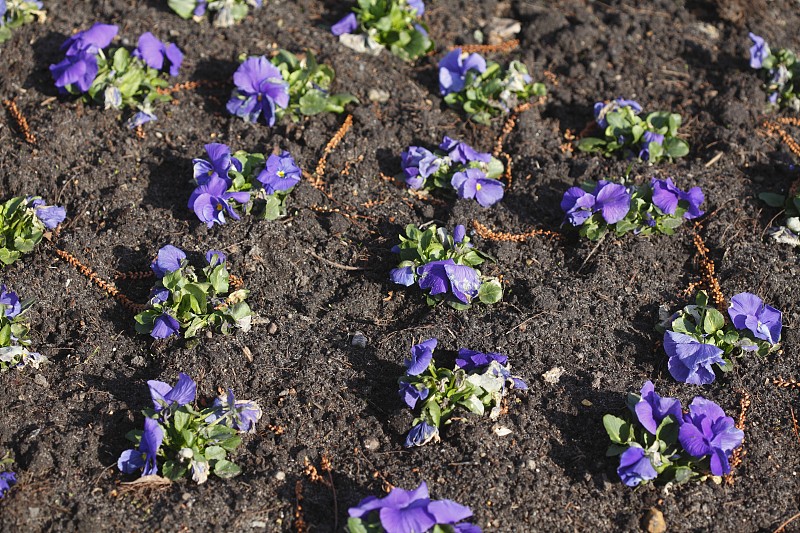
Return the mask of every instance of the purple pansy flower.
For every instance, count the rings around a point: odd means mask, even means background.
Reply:
[[[63,91],[68,86],[73,85],[81,92],[85,92],[89,90],[98,72],[98,67],[96,55],[90,53],[82,52],[74,55],[69,55],[59,63],[50,65],[49,69],[54,80],[56,87]]]
[[[505,365],[508,359],[505,355],[498,353],[483,353],[462,347],[458,352],[458,356],[456,360],[456,366],[468,372],[485,367],[490,365],[492,361],[496,361],[501,365]]]
[[[68,57],[84,53],[95,55],[102,49],[108,46],[116,35],[118,31],[118,26],[99,23],[95,23],[90,29],[78,33],[70,37],[61,45],[60,50],[66,51],[65,55]]]
[[[296,165],[294,160],[288,151],[284,151],[279,155],[270,155],[266,162],[265,169],[260,172],[257,179],[263,186],[267,194],[271,195],[279,191],[289,190],[300,182],[302,175],[301,169]]]
[[[224,264],[227,258],[226,254],[220,251],[216,250],[210,250],[205,253],[205,258],[207,262],[211,267],[215,267],[221,264]]]
[[[196,383],[186,374],[181,372],[175,386],[173,387],[164,382],[153,380],[147,382],[156,413],[169,408],[174,404],[181,406],[193,402],[196,395]]]
[[[769,47],[765,40],[761,37],[754,34],[750,31],[749,36],[754,44],[750,49],[750,64],[751,68],[758,69],[762,68],[763,61],[771,54]]]
[[[635,446],[631,446],[620,455],[620,463],[617,472],[624,484],[631,487],[637,486],[644,481],[655,479],[658,475],[649,458],[645,453],[643,449]]]
[[[344,34],[349,34],[354,32],[358,28],[359,24],[356,16],[354,13],[350,13],[331,26],[331,31],[333,35],[338,36]]]
[[[728,313],[735,327],[740,330],[747,329],[751,331],[755,337],[766,341],[773,345],[780,341],[782,328],[782,312],[766,304],[756,295],[745,292],[732,297]]]
[[[697,385],[703,385],[711,383],[715,380],[715,375],[712,369],[712,365],[717,364],[724,365],[723,350],[711,344],[702,343],[688,335],[672,331],[666,331],[663,343],[665,351],[669,357],[668,368],[671,374],[677,381]]]
[[[412,265],[404,267],[395,268],[390,271],[390,280],[393,282],[407,287],[413,285],[415,281],[415,277]]]
[[[207,6],[207,0],[197,0],[197,4],[192,14],[195,17],[201,17],[206,14]]]
[[[149,67],[158,70],[162,70],[165,57],[170,63],[170,76],[177,76],[184,57],[182,52],[175,44],[171,43],[165,44],[150,32],[145,32],[139,38],[137,46],[133,53],[133,56],[140,59]]]
[[[421,289],[430,289],[430,294],[434,295],[447,293],[450,288],[449,280],[444,267],[445,263],[452,265],[456,263],[451,259],[443,260],[433,261],[417,268],[418,284]]]
[[[160,288],[153,288],[150,293],[148,303],[151,305],[155,305],[166,302],[171,294],[169,289],[162,287]]]
[[[412,409],[414,409],[418,401],[425,400],[429,395],[429,389],[425,387],[418,388],[416,384],[405,382],[401,382],[398,393],[402,397],[404,402]]]
[[[439,147],[440,149],[448,153],[448,157],[454,162],[467,165],[471,162],[476,162],[489,163],[493,157],[488,153],[477,152],[474,148],[463,142],[457,141],[445,135]]]
[[[452,294],[461,302],[468,305],[478,294],[481,285],[481,281],[476,270],[472,267],[467,265],[449,264],[444,264],[444,270],[450,282]]]
[[[146,418],[144,424],[144,431],[142,435],[138,450],[130,449],[123,452],[117,461],[118,469],[124,473],[132,474],[143,468],[143,475],[156,475],[158,470],[157,459],[157,454],[163,440],[164,435],[161,427],[156,420],[150,418]]]
[[[650,146],[652,142],[658,145],[662,145],[664,140],[664,136],[665,135],[649,131],[646,131],[643,136],[641,143],[641,149],[639,153],[639,158],[646,162],[650,159]]]
[[[188,207],[193,210],[200,220],[210,228],[215,224],[225,224],[225,213],[235,220],[241,219],[229,203],[230,199],[240,204],[246,204],[250,198],[250,193],[245,191],[235,192],[227,192],[228,184],[223,178],[212,177],[204,184],[195,189],[189,199]]]
[[[482,74],[486,69],[486,61],[481,55],[476,53],[468,54],[462,54],[461,48],[456,48],[446,55],[439,63],[439,76],[440,92],[442,96],[452,93],[459,92],[464,89],[466,74],[472,69]]]
[[[407,151],[401,152],[401,167],[404,173],[406,182],[411,189],[418,189],[423,187],[426,179],[433,174],[438,171],[442,163],[442,159],[423,147],[414,146],[410,146]]]
[[[595,199],[594,195],[585,191],[579,187],[571,187],[565,193],[560,204],[562,209],[566,214],[566,218],[572,226],[580,226],[594,214]]]
[[[43,206],[35,208],[35,214],[47,229],[55,229],[59,224],[65,220],[66,216],[66,211],[63,207],[57,206]]]
[[[676,187],[672,179],[668,177],[665,179],[660,179],[652,178],[651,184],[653,192],[652,197],[653,204],[666,214],[671,215],[675,213],[679,201],[684,201],[688,203],[687,210],[684,214],[684,219],[693,219],[701,216],[705,213],[698,208],[704,201],[704,195],[700,187],[693,187],[687,193]]]
[[[439,441],[439,430],[436,426],[429,424],[425,421],[421,421],[410,430],[403,445],[408,448],[416,446],[422,446],[432,441]]]
[[[288,84],[283,78],[280,70],[269,62],[265,56],[247,58],[234,73],[233,80],[236,87],[227,105],[227,109],[230,113],[255,123],[262,114],[266,123],[270,126],[274,125],[276,117],[276,107],[285,108],[289,105]]]
[[[416,15],[419,17],[424,16],[425,8],[423,0],[407,0],[408,6],[416,11]]]
[[[731,453],[742,444],[744,437],[744,432],[736,427],[733,418],[726,416],[721,407],[712,401],[699,397],[695,397],[689,407],[689,413],[684,415],[684,422],[679,431],[679,442],[688,453],[694,457],[699,458],[711,455],[710,468],[713,475],[719,476],[727,474],[731,471],[729,460]]]
[[[0,499],[3,498],[10,489],[12,487],[17,484],[16,474],[13,472],[0,472]],[[1,12],[0,16],[2,16]]]
[[[655,435],[660,424],[666,417],[672,415],[679,424],[682,420],[682,413],[680,401],[674,398],[662,397],[655,392],[653,382],[647,381],[643,386],[641,390],[641,398],[634,407],[635,412],[639,421],[644,428],[652,434]]]
[[[180,324],[174,317],[167,313],[163,313],[155,318],[152,329],[150,333],[151,337],[158,339],[164,339],[180,332]]]
[[[502,199],[504,194],[504,185],[498,180],[486,177],[482,170],[475,168],[468,168],[463,171],[455,173],[451,180],[451,184],[456,190],[460,198],[471,199],[475,198],[482,207],[489,207]]]
[[[238,159],[231,157],[231,153],[230,149],[227,145],[220,143],[210,143],[205,145],[205,149],[211,161],[197,158],[192,160],[193,168],[194,178],[198,185],[202,185],[206,183],[213,177],[218,177],[223,179],[230,183],[229,173],[232,167],[238,172],[242,172],[242,164]]]
[[[126,125],[131,129],[136,128],[146,123],[153,121],[157,121],[157,117],[151,112],[146,110],[141,110],[136,113],[130,118],[127,120]]]
[[[3,313],[8,319],[12,319],[20,314],[22,308],[20,300],[17,294],[11,291],[8,291],[5,284],[0,284],[0,305],[4,306]]]
[[[262,417],[262,410],[254,401],[248,400],[236,400],[232,390],[228,389],[227,395],[221,395],[214,400],[213,407],[216,410],[206,418],[204,422],[211,423],[218,419],[223,418],[224,420],[220,422],[240,432],[256,433],[256,422]]]
[[[631,196],[623,185],[600,180],[597,185],[594,192],[595,201],[594,212],[600,211],[603,218],[608,224],[613,224],[625,218],[630,209]]]
[[[421,374],[427,369],[433,357],[433,351],[439,342],[436,338],[432,338],[411,347],[411,353],[412,357],[409,359],[405,359],[404,363],[407,368],[407,374],[412,376]]]
[[[186,259],[186,255],[183,251],[172,245],[166,245],[159,250],[156,258],[151,264],[151,268],[158,278],[162,278],[169,273],[177,270],[181,267],[183,259]]]
[[[464,225],[459,224],[454,227],[453,235],[454,243],[458,244],[462,243],[466,235],[466,229]]]

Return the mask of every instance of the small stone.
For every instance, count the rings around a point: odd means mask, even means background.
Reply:
[[[145,358],[140,355],[139,355],[132,357],[131,364],[132,366],[142,368],[140,367],[145,367],[147,364]]]
[[[268,332],[270,335],[274,335],[277,332],[278,328],[277,324],[275,322],[271,322],[268,328]]]
[[[211,339],[213,336],[213,334],[211,330],[207,330],[205,333],[205,337],[208,339]]]
[[[581,401],[581,404],[585,407],[590,407],[594,404],[590,401],[591,400],[585,399]]]
[[[190,493],[186,492],[184,492],[181,497],[183,501],[187,501],[191,499],[192,495]]]
[[[358,348],[362,348],[362,349],[366,347],[368,341],[365,335],[361,331],[356,331],[353,336],[351,341],[351,345]]]
[[[279,481],[281,481],[285,480],[286,476],[286,473],[282,471],[279,471],[275,473],[275,479]]]
[[[665,533],[667,529],[663,513],[657,508],[654,507],[649,509],[643,519],[642,524],[643,529],[649,533]]]
[[[47,379],[41,374],[36,374],[34,378],[34,382],[38,385],[44,388],[48,388],[49,386]]]
[[[37,519],[40,513],[40,508],[38,507],[30,507],[29,510],[30,518],[32,519]]]
[[[369,90],[368,97],[371,101],[379,103],[386,103],[390,98],[390,93],[387,91],[379,89],[373,89],[375,88]]]
[[[536,461],[532,459],[528,459],[526,462],[526,464],[527,468],[531,470],[535,470],[537,465]]]
[[[251,522],[251,527],[255,529],[264,529],[267,527],[267,523],[263,521],[257,520]]]
[[[365,449],[369,451],[375,451],[379,449],[380,445],[379,441],[373,437],[369,437],[363,440],[363,444]]]
[[[554,367],[542,375],[545,382],[552,384],[557,384],[559,381],[561,376],[564,374],[565,370],[560,367]]]

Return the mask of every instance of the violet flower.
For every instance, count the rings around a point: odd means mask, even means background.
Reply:
[[[470,70],[474,70],[482,74],[486,69],[486,61],[482,56],[476,53],[468,54],[462,52],[461,48],[456,48],[446,55],[439,63],[439,76],[440,92],[442,96],[452,93],[457,93],[464,89],[466,75]]]
[[[432,441],[438,442],[439,438],[439,428],[424,421],[421,421],[410,430],[406,438],[404,445],[407,449],[416,446],[422,446]]]
[[[412,265],[404,267],[395,268],[390,271],[390,280],[393,282],[407,287],[413,285],[415,282],[415,277]]]
[[[409,7],[416,11],[416,15],[419,17],[424,16],[425,8],[423,0],[406,0]]]
[[[348,510],[349,516],[366,520],[373,513],[377,513],[380,524],[386,533],[427,532],[437,525],[454,525],[456,531],[469,531],[459,528],[459,522],[471,517],[472,513],[470,509],[450,500],[430,500],[427,485],[423,480],[418,488],[408,491],[395,487],[383,499],[371,496],[364,499],[356,506]],[[481,531],[473,529],[471,531]]]
[[[0,472],[0,500],[4,497],[10,489],[12,487],[17,484],[16,474],[13,472]]]
[[[8,291],[5,284],[0,284],[0,305],[3,313],[8,319],[12,319],[20,314],[22,308],[20,300],[17,294],[11,291]]]
[[[476,162],[489,163],[492,158],[491,153],[486,153],[478,152],[466,143],[455,140],[445,135],[442,142],[439,146],[440,149],[448,153],[448,157],[454,162],[467,165],[471,162]]]
[[[170,76],[177,76],[184,57],[183,53],[175,44],[171,43],[165,44],[151,33],[146,31],[139,38],[137,48],[133,51],[133,56],[140,59],[149,67],[160,71],[163,67],[165,57],[170,63]]]
[[[436,338],[432,338],[411,347],[411,353],[412,357],[409,359],[405,359],[404,363],[407,368],[407,374],[412,376],[419,375],[427,369],[433,358],[433,351],[439,342]]]
[[[165,339],[180,332],[180,324],[174,317],[167,313],[163,313],[155,318],[152,329],[150,333],[151,337],[158,339]]]
[[[217,266],[225,263],[227,258],[226,254],[220,251],[216,250],[208,250],[205,255],[206,262],[212,267],[216,267]]]
[[[252,433],[256,433],[256,422],[262,417],[262,410],[254,401],[248,400],[236,400],[232,390],[228,389],[227,395],[221,395],[214,400],[213,407],[216,410],[206,418],[204,422],[211,423],[219,419],[223,419],[221,423],[234,429],[240,432]]]
[[[731,471],[729,458],[733,451],[742,444],[744,437],[744,432],[736,427],[733,418],[726,416],[721,407],[712,401],[699,397],[695,397],[689,407],[689,413],[684,415],[684,423],[680,427],[678,439],[683,448],[693,457],[700,458],[710,455],[710,467],[712,475],[719,476],[727,474]]]
[[[416,384],[405,382],[401,382],[400,385],[399,394],[407,405],[412,409],[414,409],[418,401],[424,400],[428,397],[430,392],[427,387],[418,388]]]
[[[565,192],[560,205],[565,214],[565,218],[572,226],[580,226],[594,214],[595,199],[594,195],[585,191],[579,187],[571,187]]]
[[[643,386],[641,390],[641,398],[634,408],[636,414],[639,421],[644,428],[652,434],[655,435],[660,424],[668,416],[673,416],[676,422],[682,422],[682,413],[680,401],[674,398],[662,397],[655,392],[653,383],[648,380]]]
[[[44,206],[40,207],[36,207],[34,213],[44,225],[47,229],[55,229],[59,224],[65,220],[66,216],[66,211],[63,207],[57,206]]]
[[[652,142],[658,145],[662,145],[664,140],[664,136],[665,135],[649,131],[646,131],[643,136],[641,143],[641,149],[638,157],[644,161],[648,161],[650,158],[650,151],[649,149]]]
[[[496,361],[501,365],[505,365],[508,359],[505,355],[498,353],[483,353],[465,348],[459,349],[456,361],[456,366],[467,372],[485,367],[490,365],[492,361]]]
[[[660,179],[652,178],[651,182],[652,190],[652,203],[665,214],[670,215],[674,214],[680,200],[688,203],[687,210],[684,214],[684,219],[693,219],[701,216],[705,213],[698,208],[704,201],[704,195],[700,187],[693,187],[687,193],[676,187],[672,179],[669,177],[665,179]]]
[[[619,467],[617,468],[617,472],[624,484],[631,487],[637,486],[644,481],[655,479],[658,475],[649,458],[641,447],[631,446],[621,454]]]
[[[224,179],[230,185],[229,173],[232,167],[238,172],[242,172],[242,163],[237,159],[232,157],[230,149],[227,145],[220,143],[209,143],[204,147],[211,161],[197,158],[192,160],[193,168],[194,178],[198,185],[206,184],[213,177],[218,177]]]
[[[230,113],[255,123],[262,114],[266,123],[270,126],[274,125],[276,118],[276,107],[285,108],[289,105],[289,85],[283,78],[280,70],[269,62],[265,56],[247,58],[234,73],[233,80],[236,87],[227,105],[227,109]]]
[[[101,50],[107,47],[111,42],[118,32],[118,26],[99,23],[95,23],[90,29],[78,33],[70,37],[61,45],[60,50],[66,51],[65,55],[68,57],[84,53],[95,55]]]
[[[358,28],[359,24],[356,15],[351,12],[341,19],[338,22],[331,26],[331,31],[333,35],[338,36],[344,34],[349,34],[354,32]]]
[[[193,402],[196,395],[196,383],[186,374],[181,372],[175,386],[173,387],[164,382],[153,380],[147,382],[156,413],[171,408],[173,404],[179,406],[177,407]]]
[[[455,173],[451,180],[451,184],[456,190],[460,198],[471,199],[475,198],[482,207],[489,207],[502,199],[504,194],[504,185],[498,180],[486,177],[483,171],[477,168],[468,168],[463,171]]]
[[[735,327],[740,330],[747,329],[751,331],[755,337],[768,341],[772,346],[780,342],[782,327],[782,312],[766,304],[757,296],[751,293],[743,292],[732,297],[728,313]]]
[[[413,189],[419,189],[423,187],[426,179],[430,176],[438,171],[442,163],[442,159],[423,147],[414,146],[410,146],[407,151],[401,152],[401,167],[405,176],[405,180],[408,186]]]
[[[631,196],[623,185],[600,180],[597,185],[594,192],[595,201],[594,212],[600,211],[603,218],[608,224],[613,224],[625,218],[630,209]]]
[[[300,182],[302,175],[301,169],[296,165],[294,160],[288,151],[284,151],[279,155],[270,155],[266,162],[265,169],[261,171],[257,178],[269,196],[279,191],[285,191],[290,189]]]
[[[468,305],[477,294],[480,286],[480,280],[474,268],[464,265],[458,265],[451,259],[430,262],[417,268],[418,284],[421,289],[430,289],[430,295],[444,294],[450,292],[460,301]]]
[[[186,259],[186,255],[183,251],[172,245],[166,245],[159,250],[156,258],[151,264],[151,268],[158,278],[162,278],[169,273],[177,270],[182,267],[182,262]]]
[[[453,233],[454,244],[459,244],[463,242],[463,241],[466,236],[466,229],[464,225],[459,224],[455,226]]]
[[[769,57],[771,53],[768,45],[762,37],[758,36],[751,32],[748,34],[754,44],[750,49],[750,64],[751,68],[758,69],[762,68],[763,61]]]
[[[118,31],[118,26],[96,23],[88,30],[82,31],[67,39],[61,46],[61,50],[65,52],[65,58],[57,64],[50,65],[49,69],[57,87],[62,90],[71,85],[75,85],[82,93],[89,90],[98,72],[97,53],[109,45]]]
[[[146,417],[144,425],[144,431],[141,438],[138,451],[133,449],[126,450],[120,455],[117,465],[119,470],[127,474],[133,474],[143,468],[143,475],[156,475],[158,471],[157,458],[157,454],[163,440],[164,435],[161,427],[156,420]]]
[[[142,109],[129,118],[126,124],[130,129],[134,129],[146,123],[153,121],[157,121],[157,118],[152,112]]]
[[[722,356],[723,350],[711,344],[702,343],[688,335],[667,330],[665,334],[663,343],[665,351],[669,357],[668,368],[671,374],[677,381],[697,385],[703,385],[711,383],[715,380],[715,375],[711,366],[715,364],[725,365]]]
[[[208,0],[197,0],[197,4],[192,14],[195,17],[201,17],[205,15],[207,8],[207,4]]]
[[[225,213],[235,220],[240,220],[239,216],[230,204],[229,199],[241,204],[246,204],[250,198],[250,193],[245,191],[235,192],[227,192],[228,184],[223,178],[212,177],[204,184],[196,188],[191,195],[187,206],[194,211],[198,218],[210,228],[215,224],[225,224]]]

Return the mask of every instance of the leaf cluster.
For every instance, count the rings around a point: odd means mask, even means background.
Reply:
[[[21,301],[21,311],[10,319],[5,312],[5,305],[0,303],[0,371],[4,371],[10,368],[21,368],[31,357],[31,353],[27,348],[32,344],[29,336],[30,326],[24,313],[33,304],[33,300]],[[36,354],[38,361],[44,360],[41,356]]]
[[[151,300],[150,307],[135,316],[136,332],[149,334],[153,329],[155,319],[165,313],[175,318],[179,323],[185,338],[193,338],[202,328],[211,327],[226,335],[231,333],[235,328],[249,330],[252,313],[246,301],[249,291],[244,288],[230,292],[230,275],[224,262],[208,265],[198,272],[184,261],[180,268],[165,275],[154,287],[154,291],[166,288],[170,294],[164,302]]]
[[[216,12],[213,23],[214,27],[230,27],[244,19],[249,12],[249,7],[258,7],[256,0],[211,0],[207,2],[205,12],[200,16],[193,14],[198,5],[198,0],[168,0],[168,6],[181,17],[185,19],[193,18],[196,22],[200,22],[206,17],[210,18],[210,12]]]
[[[427,25],[408,4],[406,0],[357,0],[357,7],[352,8],[365,38],[371,41],[373,45],[377,45],[388,48],[392,54],[405,61],[412,61],[430,52],[434,47],[434,42],[429,38]]]
[[[47,229],[39,218],[35,215],[35,210],[32,206],[34,201],[42,199],[37,197],[13,197],[0,206],[0,268],[13,263],[20,258],[22,254],[31,252],[40,241]]]
[[[785,195],[769,192],[762,192],[757,196],[763,201],[771,207],[782,208],[784,209],[785,218],[784,222],[785,226],[774,227],[769,229],[771,237],[776,241],[792,245],[796,247],[800,245],[800,238],[797,237],[800,232],[800,194],[790,195]]]
[[[470,119],[478,123],[488,125],[493,117],[511,112],[517,106],[530,100],[534,97],[546,96],[547,90],[543,83],[533,83],[526,66],[519,61],[513,60],[505,71],[497,62],[487,61],[486,68],[483,74],[475,70],[470,70],[466,73],[464,88],[458,92],[452,92],[444,96],[444,100],[449,106],[463,109]]]
[[[13,29],[32,22],[37,18],[43,22],[46,17],[45,11],[39,8],[36,3],[30,1],[20,0],[6,0],[6,7],[7,9],[4,15],[0,15],[0,44],[11,38]]]
[[[800,86],[796,86],[795,80],[800,78],[800,64],[795,53],[791,50],[781,49],[776,52],[772,53],[763,60],[761,69],[764,82],[764,88],[771,96],[770,103],[778,107],[791,109],[800,112]]]
[[[626,158],[639,158],[642,150],[647,147],[649,153],[648,161],[654,164],[665,158],[670,161],[687,155],[689,151],[688,143],[677,136],[682,119],[680,114],[663,111],[649,113],[643,120],[630,106],[620,106],[605,114],[607,124],[600,137],[585,137],[578,141],[577,146],[579,150],[590,153],[600,153],[607,157],[619,154]],[[646,132],[664,135],[663,143],[645,142],[644,137]]]

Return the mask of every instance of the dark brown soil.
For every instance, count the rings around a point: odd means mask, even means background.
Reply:
[[[0,504],[2,531],[280,531],[294,528],[296,483],[302,481],[302,516],[314,531],[342,531],[347,508],[369,494],[381,494],[382,478],[407,489],[426,479],[434,496],[469,504],[484,531],[635,531],[649,507],[660,508],[671,531],[771,531],[798,510],[800,443],[792,430],[790,406],[798,407],[797,390],[780,390],[769,383],[772,377],[798,378],[798,253],[762,239],[775,212],[755,199],[760,190],[784,191],[799,176],[786,165],[799,162],[773,139],[757,134],[766,97],[747,62],[748,28],[778,45],[800,50],[798,5],[791,0],[775,0],[759,11],[756,3],[683,1],[431,1],[427,17],[439,49],[473,41],[473,33],[496,14],[522,20],[518,57],[542,80],[545,69],[557,75],[546,104],[524,113],[505,146],[514,159],[514,183],[503,202],[486,211],[473,202],[425,203],[379,177],[399,173],[399,152],[411,143],[434,146],[446,134],[490,151],[503,125],[475,126],[444,106],[438,94],[435,56],[409,66],[386,54],[376,58],[354,55],[327,31],[348,8],[343,2],[271,1],[237,28],[222,30],[179,19],[156,0],[50,0],[48,22],[23,28],[1,48],[0,97],[16,99],[39,143],[27,145],[6,115],[0,131],[0,197],[34,193],[66,206],[70,217],[56,242],[109,280],[116,271],[144,270],[157,250],[167,242],[197,253],[213,248],[229,251],[234,271],[252,292],[250,304],[262,321],[247,335],[205,337],[194,348],[181,341],[155,344],[134,332],[132,314],[100,292],[45,245],[0,275],[16,292],[38,300],[30,315],[35,346],[53,361],[42,369],[0,374],[0,451],[12,450],[21,482]],[[682,306],[681,291],[698,278],[689,226],[670,237],[606,239],[599,248],[570,234],[562,240],[539,238],[520,244],[476,241],[499,260],[489,269],[507,282],[507,296],[501,304],[458,312],[445,308],[428,309],[418,292],[399,290],[386,279],[394,259],[389,251],[403,225],[435,219],[449,226],[478,219],[493,229],[520,233],[535,227],[559,231],[561,194],[578,181],[624,175],[630,163],[560,151],[565,130],[582,131],[596,99],[635,98],[648,108],[682,112],[692,153],[677,164],[631,166],[633,177],[672,176],[682,188],[700,184],[707,196],[705,236],[727,295],[750,290],[784,312],[784,349],[779,355],[741,360],[733,373],[704,388],[678,384],[670,377],[654,326],[659,305]],[[298,52],[308,47],[337,71],[336,90],[357,94],[353,128],[330,157],[325,183],[336,204],[304,181],[289,197],[290,217],[271,223],[249,219],[208,230],[187,208],[193,157],[203,156],[203,144],[217,140],[248,152],[286,148],[310,172],[344,117],[320,116],[270,129],[230,117],[223,109],[238,54],[265,54],[275,46]],[[740,389],[750,392],[744,459],[730,486],[707,483],[631,490],[619,482],[601,422],[603,413],[624,411],[625,392],[637,390],[650,378],[662,393],[687,401],[701,393],[736,415]],[[141,410],[149,402],[146,379],[174,381],[181,370],[199,380],[199,395],[209,400],[221,386],[260,402],[265,412],[258,434],[247,438],[236,459],[245,473],[232,481],[180,482],[160,491],[125,491],[115,465],[129,430],[142,426]],[[187,53],[181,80],[219,80],[224,86],[180,93],[138,140],[113,113],[57,96],[46,66],[60,59],[58,48],[66,36],[97,21],[116,23],[130,44],[145,30],[174,41]],[[490,420],[470,416],[445,429],[443,443],[409,451],[401,446],[413,415],[396,396],[396,381],[411,343],[434,335],[446,351],[463,347],[504,352],[532,390],[515,396],[500,422],[514,433],[497,438]],[[303,475],[305,457],[318,465],[323,453],[332,461],[335,493]],[[134,300],[143,301],[149,288],[147,281],[118,283]],[[391,92],[390,102],[374,105],[366,96],[371,87]],[[566,371],[558,384],[547,384],[540,375],[557,365]],[[352,210],[365,219],[320,212],[310,207]],[[366,349],[350,346],[356,330],[368,336]],[[339,264],[366,268],[347,271],[318,260],[311,252]],[[364,157],[344,176],[345,164]]]

